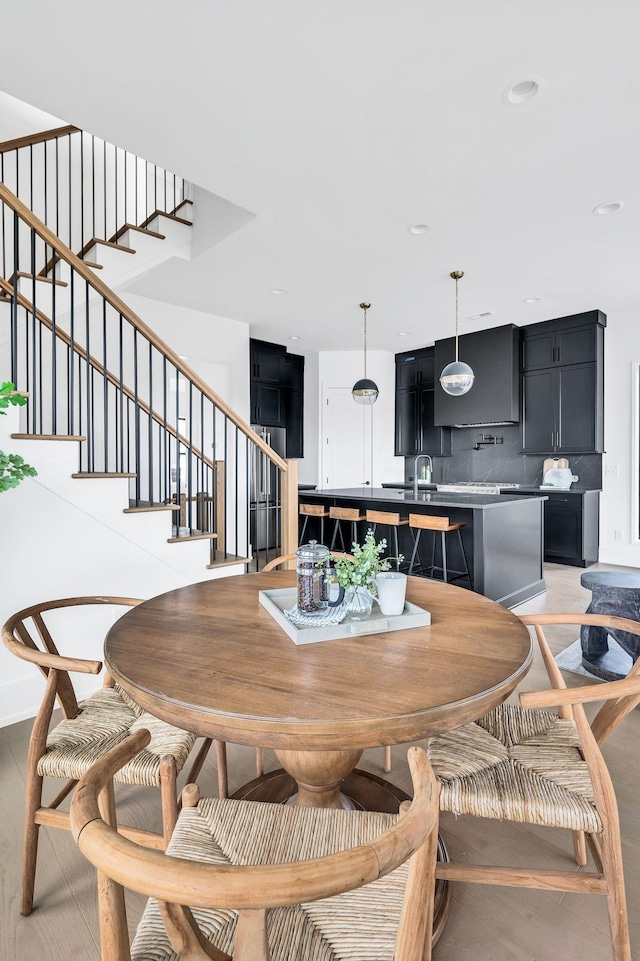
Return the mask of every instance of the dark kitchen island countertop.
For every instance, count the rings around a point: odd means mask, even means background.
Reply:
[[[301,500],[311,503],[319,502],[327,506],[358,506],[363,514],[369,509],[398,512],[405,517],[410,513],[427,513],[449,517],[451,523],[464,522],[463,540],[472,575],[474,590],[510,608],[546,590],[543,574],[543,511],[546,495],[522,497],[515,494],[463,494],[420,490],[416,498],[411,490],[404,489],[359,487],[355,488],[318,490],[301,493]],[[452,571],[464,570],[455,539],[451,537],[447,543],[449,566]],[[412,550],[412,534],[406,525],[400,528],[400,550],[408,560]],[[431,532],[424,531],[420,543],[423,565],[429,563]],[[468,586],[468,580],[453,581],[460,586]],[[388,536],[388,531],[381,527],[379,536]]]

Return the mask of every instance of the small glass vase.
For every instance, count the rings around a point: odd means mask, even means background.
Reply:
[[[343,603],[346,610],[346,619],[356,621],[364,620],[371,614],[373,602],[373,598],[366,587],[353,585],[345,588],[345,595]]]

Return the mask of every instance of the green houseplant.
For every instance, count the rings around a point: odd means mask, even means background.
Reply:
[[[37,476],[37,471],[25,462],[21,456],[16,454],[8,454],[0,450],[0,492],[6,491],[19,485],[24,478]],[[25,397],[15,390],[15,385],[10,382],[5,382],[0,385],[0,415],[6,415],[6,409],[10,406],[23,406],[27,403]]]
[[[345,589],[345,604],[348,619],[357,620],[365,619],[371,613],[373,597],[377,595],[375,580],[377,574],[391,569],[391,559],[382,557],[388,542],[383,538],[377,544],[373,530],[369,528],[362,546],[354,542],[352,546],[353,560],[346,556],[334,558],[332,562],[332,571],[339,584]],[[397,560],[403,561],[401,554]]]

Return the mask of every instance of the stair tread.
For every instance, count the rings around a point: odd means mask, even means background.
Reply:
[[[67,441],[71,440],[78,441],[86,441],[86,436],[82,435],[63,435],[59,434],[55,435],[47,434],[36,434],[12,433],[11,436],[14,439],[29,440],[51,440],[58,441],[62,440]]]
[[[186,533],[181,535],[173,536],[167,539],[167,543],[179,543],[187,541],[203,540],[208,539],[210,540],[217,539],[218,535],[212,532],[198,532],[194,533]]]
[[[156,210],[153,214],[148,217],[141,225],[143,228],[158,216],[162,216],[183,224],[189,226],[193,226],[192,222],[173,214],[158,210]]]
[[[134,254],[136,253],[135,249],[118,244],[112,241],[105,240],[95,237],[86,243],[78,255],[82,260],[85,255],[90,249],[98,244],[116,249],[127,253]]]
[[[177,211],[182,207],[187,204],[193,206],[193,201],[186,198],[180,202],[171,212],[175,217],[177,215]]]
[[[239,564],[246,564],[251,563],[251,558],[227,554],[226,558],[215,561],[205,566],[209,570],[213,569],[222,568]]]
[[[65,287],[69,286],[68,282],[52,278],[37,275],[24,271],[18,271],[15,276],[19,278],[21,277],[31,279],[52,285]]]
[[[125,508],[123,512],[128,513],[157,512],[162,511],[180,511],[180,505],[169,504],[167,505],[135,506],[133,507]]]
[[[75,479],[92,479],[115,478],[137,478],[137,473],[115,472],[77,472],[70,475]]]
[[[166,239],[165,235],[142,226],[138,226],[134,224],[127,223],[122,226],[112,238],[110,238],[110,242],[116,244],[119,237],[123,235],[128,230],[136,231],[162,240]]]

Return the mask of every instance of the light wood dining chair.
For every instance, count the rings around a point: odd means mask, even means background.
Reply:
[[[345,958],[374,958],[379,961],[429,961],[431,954],[438,816],[438,785],[423,750],[412,746],[408,755],[415,797],[400,815],[301,807],[228,799],[200,799],[195,784],[183,790],[183,806],[166,853],[142,848],[114,831],[113,775],[149,742],[146,733],[140,731],[112,750],[81,779],[71,806],[72,832],[82,853],[97,867],[102,961],[148,961],[178,957],[192,961],[338,961]],[[124,899],[124,886],[150,897],[130,950]]]
[[[152,732],[151,745],[130,760],[118,775],[118,781],[128,784],[160,787],[164,835],[134,829],[123,829],[143,843],[155,847],[164,847],[170,838],[178,813],[176,780],[196,741],[196,735],[163,722],[144,711],[105,673],[104,686],[85,700],[78,701],[69,674],[74,672],[97,675],[102,669],[101,661],[65,656],[59,652],[61,628],[56,611],[93,605],[134,607],[142,602],[138,599],[106,596],[68,598],[46,602],[19,611],[3,625],[2,634],[5,645],[16,656],[35,665],[47,679],[44,694],[30,737],[27,765],[21,913],[28,916],[33,904],[39,829],[42,825],[69,830],[69,815],[58,808],[84,773],[112,747],[133,731],[144,728]],[[68,781],[48,805],[42,806],[43,781],[45,777],[62,778]],[[189,772],[188,780],[196,779],[212,742],[205,739]],[[62,711],[63,719],[50,730],[56,699]],[[221,784],[226,796],[226,769],[222,758]],[[225,751],[222,743],[217,756]],[[33,637],[39,638],[40,648]]]
[[[568,689],[555,661],[543,629],[547,625],[576,625],[593,626],[640,635],[640,623],[600,614],[530,614],[520,619],[534,629],[552,689],[520,694],[521,705],[503,704],[471,724],[429,740],[428,755],[441,784],[440,806],[442,811],[569,829],[573,832],[575,860],[581,865],[587,864],[586,848],[588,844],[596,871],[582,872],[458,864],[438,864],[437,877],[444,879],[605,895],[607,900],[614,961],[632,961],[629,936],[618,812],[612,781],[599,746],[640,701],[640,659],[636,662],[626,679]],[[605,701],[589,726],[583,703]]]

